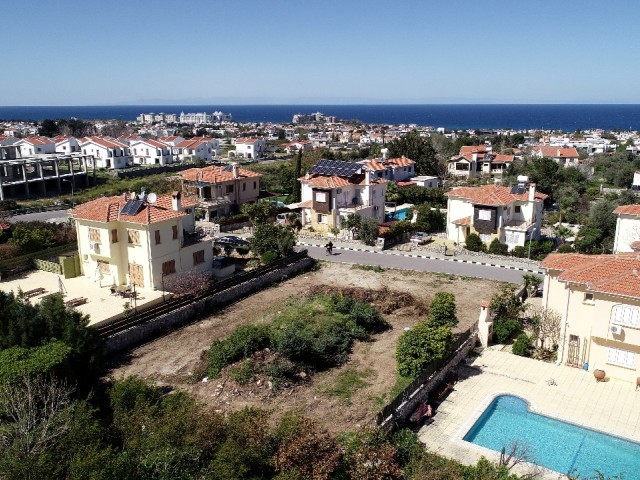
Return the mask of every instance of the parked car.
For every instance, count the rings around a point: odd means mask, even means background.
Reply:
[[[214,238],[214,244],[229,245],[233,247],[242,246],[247,246],[249,243],[245,240],[243,238],[231,235],[226,236]]]
[[[427,243],[431,241],[432,239],[431,235],[426,234],[428,233],[422,232],[416,232],[411,236],[410,241],[415,244],[418,245],[422,245]]]

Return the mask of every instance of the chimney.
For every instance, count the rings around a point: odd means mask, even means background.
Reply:
[[[478,155],[477,152],[473,152],[472,155],[472,161],[474,162],[478,161],[477,160]]]
[[[236,179],[239,177],[239,169],[237,163],[234,163],[232,166],[233,178]]]
[[[530,183],[529,188],[528,202],[534,202],[535,200],[535,196],[536,184],[534,183]]]
[[[366,168],[365,173],[365,185],[371,185],[371,174],[368,168],[367,170]]]
[[[172,209],[175,211],[181,211],[181,193],[178,191],[176,191],[172,193]]]
[[[557,149],[557,155],[555,156],[560,157],[561,155],[561,150],[559,149]]]

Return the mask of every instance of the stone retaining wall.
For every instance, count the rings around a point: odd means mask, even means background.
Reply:
[[[213,314],[221,307],[235,300],[260,290],[269,285],[278,282],[309,268],[313,263],[313,259],[306,257],[299,261],[282,268],[205,298],[201,300],[161,315],[152,320],[111,336],[105,340],[104,349],[106,355],[129,349],[166,333],[178,327]]]

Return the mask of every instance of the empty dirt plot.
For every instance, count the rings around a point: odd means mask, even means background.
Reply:
[[[297,276],[234,304],[209,317],[134,350],[110,370],[113,379],[135,374],[159,384],[189,391],[213,409],[226,412],[252,406],[273,410],[274,414],[289,410],[298,410],[319,421],[331,431],[342,431],[373,423],[376,413],[390,397],[390,393],[396,381],[394,353],[396,342],[405,327],[412,326],[426,317],[426,308],[437,291],[455,293],[460,323],[456,330],[465,330],[478,319],[481,300],[488,299],[502,286],[499,282],[447,275],[395,270],[366,269],[355,266],[329,263],[321,265],[318,270]],[[370,341],[356,342],[347,362],[340,367],[308,375],[301,372],[298,381],[285,385],[277,391],[272,390],[266,378],[257,378],[248,384],[240,386],[224,372],[219,378],[206,378],[205,354],[213,339],[224,339],[239,325],[269,322],[293,299],[300,299],[318,293],[342,293],[376,305],[393,328],[373,335]]]

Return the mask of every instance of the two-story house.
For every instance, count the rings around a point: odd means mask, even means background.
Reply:
[[[13,143],[20,148],[23,157],[26,157],[43,154],[52,154],[56,152],[56,145],[51,139],[41,136],[31,136],[17,140]]]
[[[207,210],[206,219],[211,221],[216,217],[220,217],[238,211],[240,205],[257,201],[259,197],[261,174],[238,166],[234,164],[225,166],[212,166],[201,168],[194,168],[186,170],[180,173],[182,178],[183,190],[186,194],[191,195],[199,200],[199,209]]]
[[[546,157],[552,159],[556,162],[567,167],[580,165],[579,155],[575,147],[570,147],[569,148],[550,146],[534,146],[531,150],[532,156],[540,158]]]
[[[80,146],[78,140],[74,137],[66,135],[59,135],[52,139],[55,144],[55,153],[68,154],[80,152]]]
[[[253,138],[239,138],[235,140],[236,151],[229,151],[229,155],[249,159],[257,159],[262,158],[266,151],[267,144],[265,139],[252,137]]]
[[[94,157],[96,167],[110,169],[121,169],[131,165],[132,160],[130,154],[129,146],[116,140],[107,137],[95,136],[82,138],[79,142],[83,155],[89,155]]]
[[[381,178],[390,181],[400,182],[412,179],[415,175],[415,161],[402,156],[403,157],[389,159],[367,160],[359,162],[363,165],[366,170],[371,172],[372,178],[376,179]]]
[[[561,327],[557,361],[574,367],[605,370],[607,376],[635,382],[640,375],[638,361],[640,355],[640,259],[637,252],[612,255],[551,254],[540,264],[546,272],[543,289],[543,305],[561,315]]]
[[[327,232],[333,227],[340,228],[342,219],[351,214],[356,214],[362,217],[375,218],[381,224],[384,220],[385,195],[387,180],[380,178],[373,178],[371,171],[366,169],[363,164],[328,160],[321,160],[309,170],[305,176],[299,179],[301,183],[301,201],[299,205],[302,210],[302,226],[311,226],[315,231]]]
[[[536,185],[532,183],[527,186],[523,184],[512,187],[493,185],[488,185],[476,187],[458,187],[444,194],[448,197],[447,222],[447,238],[460,244],[464,242],[469,233],[477,233],[485,244],[489,244],[494,238],[498,238],[501,243],[507,244],[510,251],[517,246],[523,246],[528,239],[538,239],[540,235],[543,209],[543,202],[548,196],[536,191]]]
[[[194,199],[183,198],[180,192],[175,192],[171,195],[161,195],[151,203],[148,196],[131,194],[100,198],[80,205],[72,211],[76,226],[78,247],[83,275],[94,281],[100,281],[104,284],[125,285],[134,285],[142,289],[161,289],[166,277],[192,270],[211,271],[213,252],[210,241],[203,241],[193,235],[195,228],[194,209],[197,203]]]
[[[620,253],[636,251],[640,251],[640,205],[621,205],[613,211],[618,216],[616,226],[613,253]]]
[[[492,152],[491,147],[480,145],[478,146],[465,146],[461,147],[459,154],[449,159],[447,165],[448,172],[451,176],[470,178],[481,176],[501,177],[508,166],[515,159],[514,155],[500,154]]]
[[[196,159],[206,161],[210,161],[218,155],[221,151],[219,140],[202,136],[204,137],[196,137],[182,141],[176,144],[174,148],[174,155],[181,161],[192,159]]]
[[[133,163],[137,165],[166,165],[174,162],[174,157],[172,151],[172,147],[160,141],[151,139],[143,139],[139,140],[134,140],[130,142],[129,146],[133,159]]]

